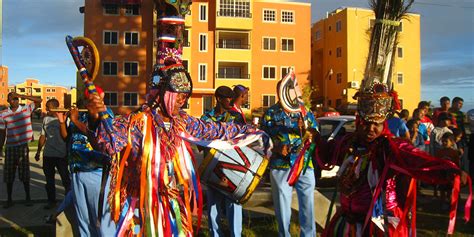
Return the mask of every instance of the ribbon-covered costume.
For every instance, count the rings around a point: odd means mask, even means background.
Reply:
[[[453,233],[456,216],[456,209],[459,190],[459,177],[460,171],[456,165],[450,161],[438,159],[412,146],[409,141],[393,137],[388,128],[387,117],[394,110],[399,109],[397,94],[393,89],[391,83],[392,64],[394,55],[393,51],[396,47],[398,28],[401,20],[414,0],[376,0],[371,2],[376,16],[375,24],[372,31],[369,54],[366,65],[365,76],[360,89],[356,94],[358,115],[356,124],[357,128],[355,134],[349,134],[328,144],[321,144],[317,146],[316,159],[320,167],[329,169],[334,165],[340,166],[337,176],[337,183],[340,194],[341,207],[326,226],[323,236],[381,236],[385,234],[389,236],[416,236],[416,179],[429,183],[443,183],[454,182],[454,187],[451,204],[450,221],[448,233]],[[469,220],[470,196],[466,204],[465,220]]]

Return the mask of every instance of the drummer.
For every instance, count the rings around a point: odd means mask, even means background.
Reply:
[[[207,195],[209,227],[212,236],[228,236],[224,233],[222,233],[223,226],[222,228],[221,216],[226,215],[229,225],[231,236],[241,236],[242,228],[242,206],[229,199],[217,190],[209,186],[207,190]],[[231,110],[233,106],[231,102],[235,95],[232,89],[226,86],[220,86],[215,90],[216,105],[213,109],[203,114],[201,120],[208,122],[210,121],[217,122],[231,122],[239,124],[244,124],[244,117],[238,112]],[[204,156],[207,156],[208,150],[204,150]]]
[[[261,128],[271,136],[274,146],[270,163],[270,177],[272,189],[273,204],[278,225],[279,236],[290,236],[291,203],[293,187],[288,184],[287,180],[290,170],[299,154],[303,142],[302,137],[306,130],[316,131],[317,127],[317,123],[313,114],[309,110],[306,116],[302,119],[300,113],[289,112],[283,109],[280,97],[280,101],[268,109],[265,114],[262,121]],[[315,179],[312,161],[310,159],[308,167],[304,173],[303,171],[294,186],[297,192],[299,209],[300,236],[316,236],[316,231],[314,215],[314,197]],[[307,129],[303,128],[306,121]],[[281,83],[277,85],[280,87]]]

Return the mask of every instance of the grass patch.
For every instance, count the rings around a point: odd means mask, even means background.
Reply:
[[[250,237],[271,236],[278,236],[278,225],[276,219],[273,217],[263,217],[261,218],[253,218],[255,219],[245,218],[243,219],[242,228],[242,236]],[[202,237],[206,237],[211,236],[208,227],[208,223],[207,218],[203,218],[200,230],[197,236]],[[299,224],[295,222],[291,222],[290,226],[290,230],[291,236],[299,236],[300,229]],[[223,226],[222,231],[227,237],[230,232],[229,226],[226,220],[223,220]]]

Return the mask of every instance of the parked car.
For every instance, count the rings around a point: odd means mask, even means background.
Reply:
[[[317,118],[318,126],[321,137],[329,141],[339,137],[341,137],[349,133],[355,132],[355,123],[356,117],[351,115],[344,115],[340,116],[331,116],[321,117]],[[320,178],[330,178],[336,176],[339,166],[335,166],[332,170],[327,171],[325,170],[321,171]]]

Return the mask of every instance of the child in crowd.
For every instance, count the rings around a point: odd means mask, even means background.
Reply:
[[[455,137],[452,133],[448,132],[444,134],[443,135],[441,139],[442,143],[442,148],[437,150],[436,154],[435,156],[442,159],[446,159],[451,161],[457,165],[459,168],[460,166],[460,154],[458,150],[456,148],[456,144]],[[452,184],[447,184],[449,185],[441,185],[439,186],[441,193],[440,197],[442,201],[446,201],[449,202],[450,198],[451,188],[452,190]]]
[[[425,150],[425,140],[422,133],[421,133],[419,129],[420,125],[421,124],[419,119],[415,118],[408,120],[407,125],[410,135],[410,139],[413,145],[418,148],[422,150]]]

